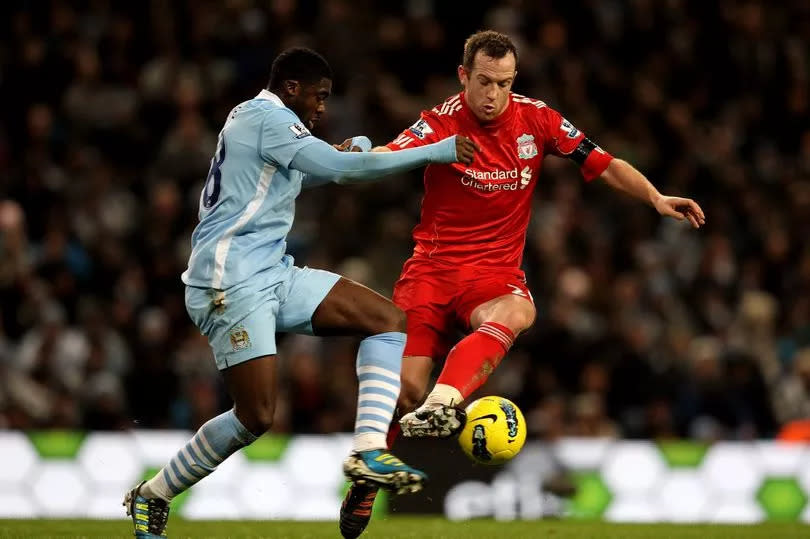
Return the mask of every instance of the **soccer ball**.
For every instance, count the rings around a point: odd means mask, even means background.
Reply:
[[[507,399],[496,396],[489,396],[478,399],[467,406],[466,411],[467,418],[466,423],[458,438],[459,443],[462,449],[474,462],[487,465],[499,465],[513,458],[523,447],[526,437],[526,425],[524,417],[520,409],[513,403]]]

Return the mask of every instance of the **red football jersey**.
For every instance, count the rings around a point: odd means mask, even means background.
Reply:
[[[463,135],[475,141],[480,149],[471,165],[455,164],[430,164],[424,172],[425,195],[423,199],[420,222],[412,232],[415,243],[414,256],[441,260],[454,264],[499,267],[520,267],[527,228],[529,222],[532,196],[541,168],[543,157],[549,154],[565,157],[575,151],[585,135],[543,102],[512,93],[506,110],[492,122],[483,124],[469,111],[462,92],[449,98],[442,104],[429,111],[423,111],[418,121],[386,146],[394,151],[436,142],[453,134]],[[604,171],[612,157],[597,146],[580,168],[587,181],[597,177]]]

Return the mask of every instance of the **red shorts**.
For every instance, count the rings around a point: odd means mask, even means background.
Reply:
[[[411,258],[406,263],[393,291],[393,302],[407,313],[407,340],[404,356],[426,356],[436,359],[444,357],[454,344],[455,330],[460,329],[467,331],[471,329],[470,318],[473,311],[480,305],[500,296],[514,294],[534,301],[527,287],[524,272],[517,268],[491,268],[475,266],[455,266],[436,261]]]

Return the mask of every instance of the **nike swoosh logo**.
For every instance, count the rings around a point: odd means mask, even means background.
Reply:
[[[477,421],[485,419],[490,419],[493,423],[497,421],[498,418],[496,414],[487,414],[471,420],[472,421]]]

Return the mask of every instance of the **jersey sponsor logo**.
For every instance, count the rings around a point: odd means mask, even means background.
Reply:
[[[310,131],[301,123],[294,123],[289,126],[290,131],[291,131],[296,139],[301,139],[311,135]]]
[[[431,127],[425,119],[420,119],[408,129],[414,135],[421,140],[424,140],[427,135],[434,133],[433,129]]]
[[[244,327],[240,325],[232,329],[229,333],[230,341],[233,351],[236,352],[250,349],[252,345],[248,332]]]
[[[520,190],[524,189],[530,184],[532,176],[532,172],[531,167],[527,166],[522,169],[520,174],[521,178],[521,183]]]
[[[520,159],[530,159],[538,155],[538,150],[534,140],[534,136],[529,134],[524,134],[516,139],[517,145],[517,154]]]
[[[472,169],[466,169],[464,174],[461,178],[462,185],[482,191],[490,192],[499,191],[514,191],[518,190],[520,183],[518,170],[515,168],[510,170],[502,170],[483,171]]]
[[[516,168],[508,170],[481,171],[473,169],[465,169],[465,175],[477,180],[493,180],[516,179],[518,178],[518,173]]]
[[[488,182],[486,183],[475,180],[466,175],[461,178],[462,185],[473,188],[477,190],[488,192],[501,191],[514,191],[518,190],[518,181],[512,182],[502,183]]]
[[[575,139],[580,134],[579,130],[575,127],[567,120],[563,118],[560,127],[561,130],[565,132],[568,138]]]

